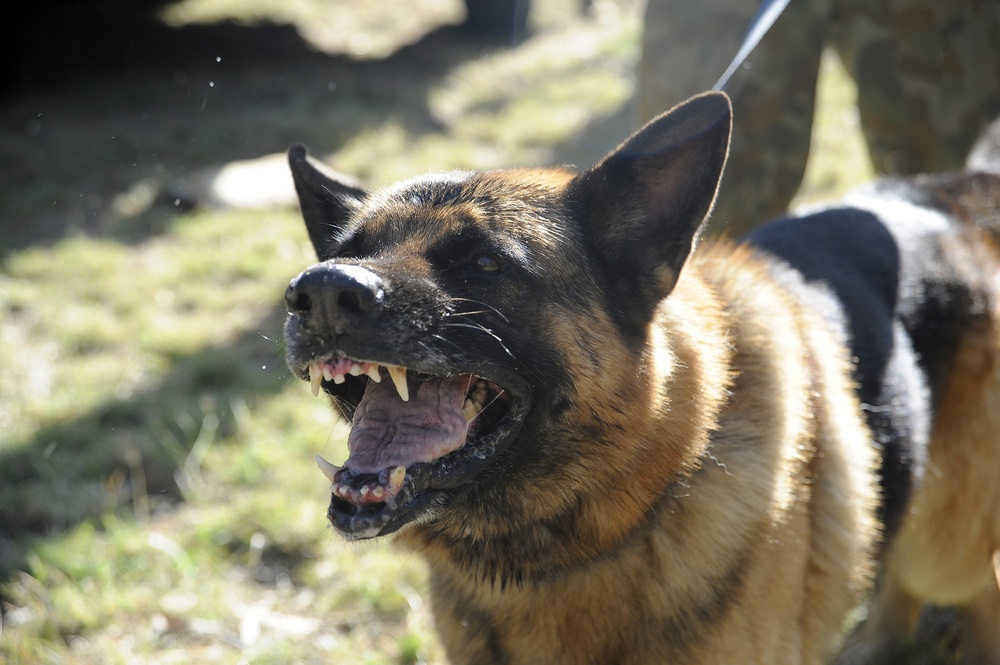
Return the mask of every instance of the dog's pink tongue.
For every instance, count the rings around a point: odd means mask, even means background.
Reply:
[[[377,383],[371,381],[356,411],[348,441],[349,456],[344,466],[358,473],[377,473],[384,469],[400,466],[409,467],[412,463],[433,461],[461,447],[466,440],[468,429],[463,407],[472,377],[466,375],[426,380],[408,401],[402,401],[391,381]]]

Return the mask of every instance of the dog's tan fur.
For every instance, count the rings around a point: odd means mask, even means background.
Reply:
[[[957,334],[933,422],[925,479],[915,487],[897,534],[885,541],[877,516],[879,458],[856,391],[844,335],[775,270],[775,261],[750,247],[719,239],[654,267],[630,289],[640,294],[616,312],[608,292],[617,283],[592,271],[602,261],[647,259],[630,221],[629,195],[596,197],[587,221],[572,217],[584,190],[580,176],[559,168],[468,174],[447,183],[447,195],[423,196],[412,182],[370,197],[345,189],[354,202],[334,201],[334,216],[348,214],[334,250],[319,242],[328,219],[315,202],[340,191],[338,182],[319,178],[302,156],[291,159],[310,230],[321,259],[361,266],[384,279],[437,285],[443,279],[433,260],[435,248],[474,229],[518,247],[532,282],[493,282],[488,308],[506,314],[487,332],[508,345],[524,331],[531,342],[513,351],[565,373],[564,390],[550,398],[541,421],[527,420],[533,442],[503,456],[501,470],[484,476],[396,534],[396,542],[422,554],[429,566],[436,623],[451,660],[457,664],[569,663],[810,664],[834,659],[852,611],[876,585],[876,559],[884,558],[877,599],[868,622],[852,636],[838,663],[863,663],[887,655],[910,633],[924,603],[956,604],[966,617],[966,662],[1000,663],[1000,509],[1000,256],[987,229],[997,212],[986,205],[940,246],[940,254],[968,272],[953,279],[979,299]],[[689,163],[640,164],[636,175],[654,202],[673,201]],[[699,163],[721,172],[729,116],[698,129],[699,150],[722,152]],[[696,100],[662,136],[685,134],[697,103],[718,114],[718,97]],[[299,310],[290,321],[290,363],[298,372],[311,357],[295,347]],[[598,188],[617,174],[601,164],[589,173]],[[527,284],[543,284],[546,292],[526,303]],[[986,203],[1000,201],[1000,179],[980,180],[997,191]],[[410,344],[405,335],[395,335],[391,353]],[[607,161],[642,143],[634,138]],[[445,191],[439,181],[430,181],[428,192]],[[644,323],[641,303],[654,303]]]

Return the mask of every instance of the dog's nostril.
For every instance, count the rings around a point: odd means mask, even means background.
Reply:
[[[349,311],[360,312],[370,310],[375,304],[376,300],[376,296],[372,291],[365,289],[344,289],[338,294],[337,301],[339,307],[345,311]]]
[[[296,311],[304,312],[310,310],[312,305],[311,299],[306,293],[299,293],[295,295],[294,304]]]
[[[309,295],[299,290],[292,283],[286,290],[285,296],[286,308],[290,313],[304,313],[309,311],[312,306],[312,301]]]

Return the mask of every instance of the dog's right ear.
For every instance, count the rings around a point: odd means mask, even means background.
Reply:
[[[337,173],[308,158],[306,147],[297,143],[288,150],[288,158],[301,210],[310,239],[320,261],[332,258],[335,247],[335,237],[368,195],[364,189],[347,177]]]
[[[717,91],[696,96],[651,121],[593,167],[576,177],[568,193],[599,265],[608,282],[622,323],[639,332],[649,321],[657,304],[671,292],[713,204],[727,157],[733,112],[727,95]]]

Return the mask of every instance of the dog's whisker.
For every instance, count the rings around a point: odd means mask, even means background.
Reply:
[[[469,316],[473,315],[490,313],[491,310],[477,310],[475,311],[471,311],[455,312],[449,313],[445,316]]]
[[[464,323],[457,323],[453,322],[444,324],[445,327],[466,328],[479,331],[484,333],[498,342],[507,354],[512,358],[514,358],[513,354],[499,336],[491,330],[481,325]]]
[[[463,349],[460,345],[449,339],[441,335],[437,334],[432,334],[431,337],[441,342],[445,343],[458,350]]]
[[[483,406],[482,410],[480,412],[477,416],[479,415],[497,401],[505,392],[502,388],[490,401],[490,402]]]
[[[468,302],[486,308],[485,310],[472,312],[454,312],[453,315],[470,314],[477,314],[491,312],[496,314],[509,324],[509,319],[498,309],[484,302],[468,298],[460,297],[454,297],[450,299],[453,302]]]
[[[458,327],[481,331],[491,337],[500,344],[506,354],[513,359],[516,359],[514,355],[504,343],[502,339],[492,331],[482,325],[465,323],[457,323],[453,322],[451,323],[442,324],[446,327]]]

